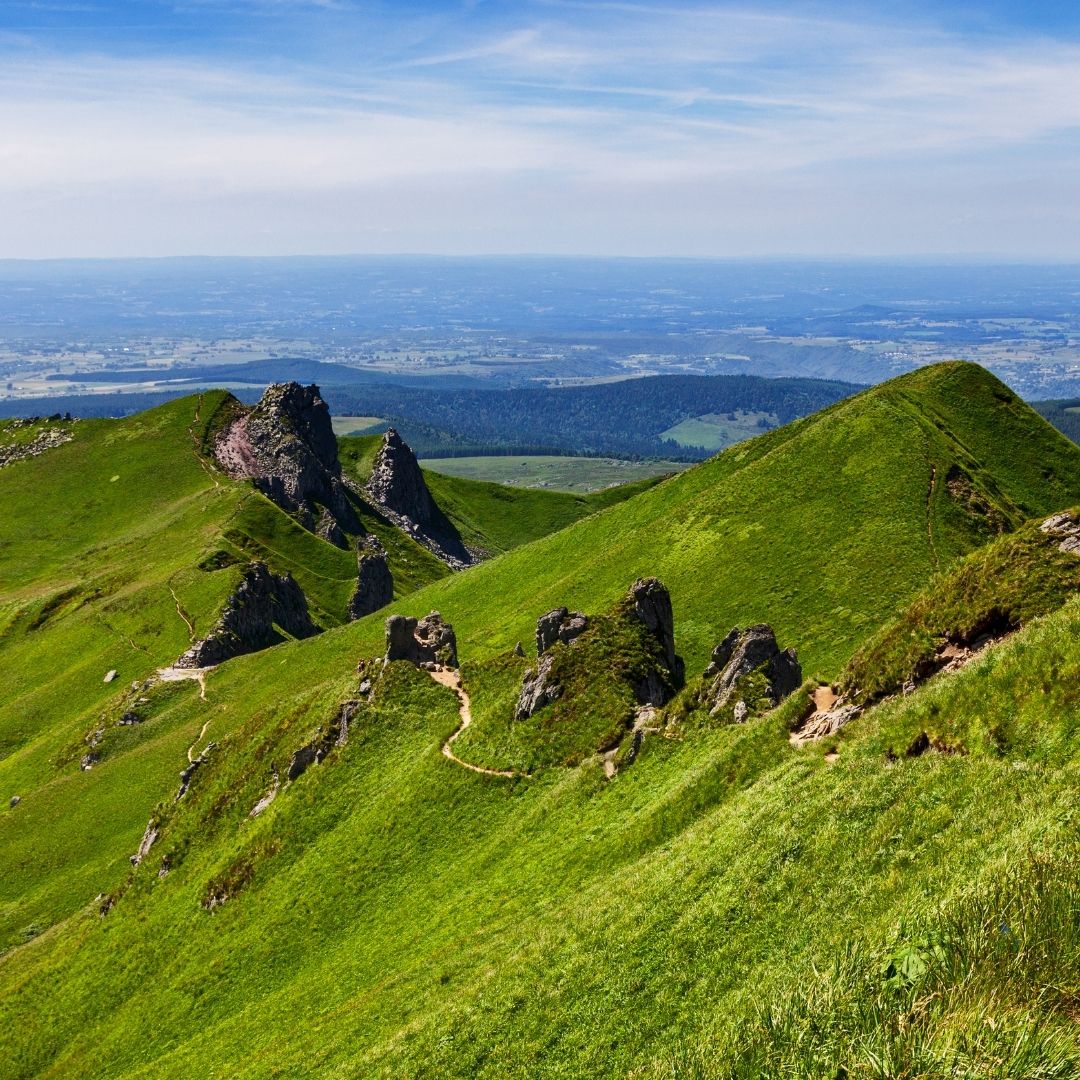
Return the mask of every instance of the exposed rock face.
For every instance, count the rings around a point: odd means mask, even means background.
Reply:
[[[418,526],[430,526],[435,520],[436,508],[414,453],[394,428],[386,432],[375,462],[368,486],[369,491],[377,503],[407,518]]]
[[[346,701],[339,709],[337,716],[327,729],[322,730],[313,741],[297,749],[292,755],[287,772],[287,780],[293,782],[313,764],[320,764],[334,747],[343,747],[348,742],[349,725],[359,706],[359,701]]]
[[[216,747],[217,743],[211,742],[204,749],[197,758],[191,761],[187,767],[180,773],[180,787],[175,798],[178,802],[186,793],[196,772],[205,764]]]
[[[367,490],[370,497],[390,520],[452,567],[459,570],[475,561],[453,526],[438,507],[430,493],[415,455],[396,430],[392,428],[386,432],[375,462]]]
[[[305,638],[320,632],[310,617],[305,596],[291,575],[273,575],[264,563],[256,561],[249,565],[238,588],[229,599],[215,627],[204,640],[194,645],[177,660],[175,666],[182,668],[202,668],[215,665],[235,656],[264,649],[283,640],[275,626],[296,638]]]
[[[328,408],[315,385],[305,386],[293,382],[269,385],[257,405],[231,424],[217,439],[214,450],[215,458],[230,475],[250,478],[265,495],[287,512],[295,515],[304,527],[325,537],[339,546],[346,546],[341,530],[356,532],[360,527],[345,490]]]
[[[151,818],[145,830],[136,853],[129,858],[132,865],[137,867],[143,861],[158,838],[159,832],[157,824],[154,818]]]
[[[735,692],[737,682],[758,669],[764,670],[769,686],[769,696],[774,706],[799,687],[802,681],[801,667],[794,649],[780,650],[772,628],[766,624],[759,624],[742,631],[734,628],[714,650],[711,662],[705,673],[706,678],[712,678],[707,694],[713,713],[726,705]]]
[[[639,620],[656,639],[661,653],[657,666],[637,674],[633,687],[639,705],[658,707],[668,699],[672,687],[681,684],[683,677],[683,662],[675,653],[672,606],[668,589],[654,577],[634,582],[620,610],[626,616]],[[569,645],[589,628],[588,616],[560,607],[542,616],[538,622],[536,635],[538,662],[536,667],[526,672],[515,711],[515,719],[524,719],[562,696],[563,689],[557,681],[553,654],[549,651],[558,642]]]
[[[579,612],[571,612],[565,607],[561,607],[542,615],[537,622],[536,631],[536,650],[539,658],[558,641],[568,644],[582,634],[588,627],[587,616]]]
[[[368,535],[358,542],[357,548],[358,568],[357,586],[349,605],[348,613],[350,620],[355,620],[372,613],[389,604],[393,598],[394,583],[385,550],[375,535]]]
[[[1069,553],[1080,554],[1080,522],[1075,515],[1068,513],[1061,513],[1052,516],[1043,522],[1040,527],[1041,532],[1060,538],[1059,550]]]
[[[515,709],[515,719],[520,720],[528,718],[541,708],[553,702],[562,696],[563,688],[551,678],[553,663],[553,658],[549,655],[540,658],[536,667],[526,672],[523,678],[523,683]]]
[[[681,675],[682,662],[675,654],[673,609],[668,589],[656,577],[637,580],[630,589],[629,597],[636,615],[663,645],[666,664],[670,673]]]
[[[399,615],[392,616],[386,620],[387,661],[406,660],[418,666],[427,665],[456,668],[458,664],[455,633],[451,624],[444,622],[439,612],[434,611],[421,620]]]

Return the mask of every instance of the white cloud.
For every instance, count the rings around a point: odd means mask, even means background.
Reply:
[[[1080,232],[1068,183],[1077,171],[1074,140],[1080,127],[1080,45],[1053,41],[963,42],[934,29],[861,24],[741,11],[648,9],[629,5],[590,5],[583,23],[565,17],[567,5],[553,4],[541,20],[475,37],[447,33],[446,48],[412,47],[393,57],[359,54],[348,66],[295,65],[285,74],[242,64],[34,54],[11,44],[0,72],[0,255],[190,251],[302,250],[584,250],[638,252],[999,250],[1004,228],[1018,253],[1080,245]]]

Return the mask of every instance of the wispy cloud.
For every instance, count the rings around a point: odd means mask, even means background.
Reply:
[[[183,47],[168,61],[155,49],[84,53],[0,34],[0,236],[0,254],[54,253],[61,222],[68,225],[74,249],[102,240],[78,215],[99,215],[115,224],[116,249],[168,247],[179,236],[214,244],[212,232],[187,227],[198,206],[224,231],[218,251],[266,245],[258,214],[275,222],[269,238],[286,250],[361,249],[376,231],[390,248],[525,250],[715,251],[975,249],[992,226],[983,250],[1021,242],[1028,221],[1030,250],[1080,244],[1080,222],[1061,178],[1074,175],[1080,119],[1080,42],[1024,34],[1008,40],[960,36],[932,23],[898,25],[788,10],[551,3],[529,7],[521,17],[477,20],[459,8],[381,33],[379,22],[354,21],[345,1],[263,0],[231,9],[333,8],[334,33],[269,64],[251,49],[224,56]],[[1033,185],[1026,216],[1014,205],[1019,177]],[[1047,225],[1050,205],[1061,208],[1056,228]],[[130,219],[116,221],[118,200]]]

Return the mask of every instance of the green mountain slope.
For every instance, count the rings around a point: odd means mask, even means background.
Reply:
[[[0,764],[0,783],[22,782],[23,802],[0,811],[6,953],[0,960],[6,1069],[12,1075],[773,1075],[786,1064],[796,1076],[875,1075],[870,1056],[895,1031],[910,1032],[915,978],[881,1003],[883,1021],[845,1011],[844,1027],[798,1025],[878,974],[877,957],[919,945],[963,893],[993,907],[1004,867],[1073,850],[1079,610],[1071,603],[951,674],[870,710],[841,733],[839,759],[788,744],[801,696],[759,720],[647,738],[635,764],[609,781],[596,757],[511,780],[468,772],[439,752],[459,722],[456,697],[407,664],[391,664],[351,717],[348,741],[289,784],[283,773],[298,748],[329,737],[344,701],[358,700],[356,662],[381,650],[382,615],[224,664],[205,681],[156,692],[131,740],[87,774],[55,757],[117,693],[86,678],[84,704],[57,671],[50,716]],[[812,672],[835,676],[860,643],[897,615],[931,576],[1003,529],[1080,501],[1080,453],[980,368],[951,364],[915,373],[756,440],[488,564],[428,586],[397,607],[417,613],[437,606],[455,625],[477,719],[503,716],[520,678],[505,654],[556,603],[603,612],[637,575],[657,574],[672,588],[678,645],[694,675],[729,626],[768,619]],[[1069,1008],[1077,978],[1066,954],[1055,970],[1033,971],[1012,997],[986,979],[920,1012],[928,1077],[952,1066],[939,1056],[960,1045],[975,1064],[969,1075],[1029,1075],[999,1064],[1007,1044],[1060,1055],[1062,1077],[1079,1067]],[[48,633],[62,656],[78,655],[77,612],[60,611]],[[151,813],[161,836],[129,880],[121,856],[133,852]],[[926,730],[970,752],[902,754]],[[176,772],[211,741],[217,743],[178,802]],[[826,987],[813,980],[847,949],[854,961]],[[454,747],[468,761],[485,747],[468,730]],[[1019,734],[1005,744],[989,735],[1007,722]],[[33,679],[4,707],[13,718]]]
[[[655,479],[624,484],[589,495],[527,489],[455,477],[424,470],[425,480],[436,502],[457,529],[465,543],[492,555],[502,553],[547,535],[599,510],[626,500],[653,485]],[[338,438],[339,452],[346,473],[362,485],[368,482],[382,436],[354,436]]]
[[[691,671],[702,668],[713,645],[732,626],[767,620],[783,640],[797,648],[807,671],[833,672],[864,637],[890,618],[937,571],[1005,529],[1080,500],[1080,452],[984,369],[959,362],[920,370],[738,446],[623,503],[456,578],[434,584],[398,609],[418,614],[438,607],[457,627],[464,661],[484,660],[531,639],[536,617],[559,604],[591,612],[607,609],[636,577],[655,575],[669,586],[679,618],[679,646]],[[363,647],[375,650],[381,637],[381,622],[364,624]]]
[[[0,816],[0,860],[8,869],[0,882],[0,942],[9,943],[69,912],[126,872],[129,832],[144,825],[147,806],[171,785],[191,738],[151,721],[111,734],[96,751],[101,760],[87,773],[78,768],[90,735],[120,715],[141,695],[132,690],[208,632],[249,559],[263,559],[276,573],[290,572],[304,590],[314,619],[323,628],[341,625],[356,582],[356,556],[317,539],[248,484],[232,481],[212,466],[204,453],[218,412],[229,405],[228,395],[218,392],[176,401],[130,419],[81,421],[65,425],[72,441],[0,469],[0,666],[5,676],[5,694],[0,706],[0,791],[24,797],[19,820]],[[438,492],[466,505],[461,492],[483,489],[471,521],[507,545],[552,529],[603,504],[604,499],[530,498],[535,493],[509,492],[509,507],[527,509],[520,527],[500,503],[501,488],[466,484]],[[376,514],[360,507],[361,524],[379,536],[388,552],[398,597],[450,573],[431,553]],[[13,429],[11,442],[32,440],[36,428]]]
[[[164,838],[106,917],[93,905],[70,924],[5,956],[3,1004],[11,1075],[532,1075],[777,1075],[874,1075],[873,1052],[918,1053],[918,1076],[942,1075],[961,1051],[970,1076],[1033,1075],[1001,1064],[1022,1053],[1065,1063],[1037,1075],[1070,1077],[1080,1065],[1072,1005],[1080,982],[1071,921],[1050,927],[1066,948],[1040,971],[1032,963],[1024,924],[987,954],[983,926],[1000,927],[1018,914],[997,883],[1020,879],[1020,910],[1032,910],[1044,895],[1026,870],[1075,850],[1076,733],[1080,706],[1065,690],[1080,672],[1080,610],[1074,603],[957,673],[871,712],[849,730],[837,763],[787,745],[785,715],[649,743],[632,769],[607,783],[597,763],[513,783],[476,777],[442,758],[438,745],[455,724],[453,697],[418,671],[396,664],[344,748],[282,790],[263,816],[248,815],[270,782],[269,760],[282,761],[353,689],[354,648],[341,632],[231,662],[209,684],[212,712],[235,720],[183,802],[164,806]],[[890,764],[888,748],[907,745],[929,722],[948,737],[951,716],[990,730],[1009,717],[1028,737],[1002,752],[984,738],[966,755],[928,754]],[[914,954],[951,990],[942,999],[923,1001],[915,959],[910,985],[887,974],[887,959]],[[207,714],[191,693],[172,707],[181,726]],[[860,983],[827,983],[833,963],[847,955]],[[968,939],[956,935],[954,913],[982,911]],[[877,992],[882,1023],[850,1003]],[[1027,964],[1024,981],[994,973],[994,963]],[[1047,709],[1045,676],[1058,670],[1063,688]],[[312,664],[328,678],[313,688]]]

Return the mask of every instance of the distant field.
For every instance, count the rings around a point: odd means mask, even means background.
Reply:
[[[660,437],[673,440],[683,446],[698,446],[715,451],[760,434],[767,429],[778,425],[779,421],[777,415],[761,412],[750,412],[739,411],[729,414],[712,413],[685,420],[664,431]],[[763,419],[768,427],[762,426]]]
[[[382,422],[382,418],[369,416],[333,416],[332,423],[334,433],[339,436],[347,436]]]
[[[596,491],[616,485],[680,471],[688,466],[684,463],[665,461],[625,461],[616,459],[548,456],[482,456],[474,457],[425,459],[421,463],[424,468],[450,476],[495,482],[508,485],[585,493]]]

